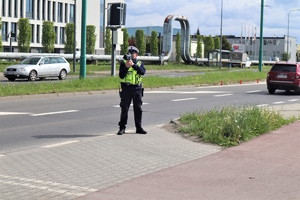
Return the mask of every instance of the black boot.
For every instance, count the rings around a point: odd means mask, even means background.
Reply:
[[[136,133],[141,134],[147,134],[147,132],[142,128],[137,128],[136,131]]]
[[[122,128],[118,131],[117,135],[120,135],[125,134],[125,129],[122,129]]]

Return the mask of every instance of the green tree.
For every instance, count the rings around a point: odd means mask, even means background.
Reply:
[[[144,55],[146,51],[146,47],[144,35],[144,31],[142,30],[136,30],[135,36],[136,40],[135,42],[136,46],[139,50],[139,55],[143,56]]]
[[[96,37],[96,36],[95,32],[96,28],[94,25],[87,25],[86,30],[86,54],[93,54],[95,53]]]
[[[54,27],[54,23],[49,21],[44,21],[42,27],[42,40],[43,52],[46,53],[50,53],[54,51],[54,47],[55,43],[56,35]]]
[[[287,61],[287,54],[288,56],[287,52],[283,52],[282,55],[282,61]],[[289,54],[289,58],[290,60],[290,56]]]
[[[123,34],[123,44],[121,46],[121,55],[123,55],[127,54],[128,49],[129,45],[129,36],[128,32],[126,28],[122,28]]]
[[[180,63],[181,61],[180,46],[181,41],[181,37],[179,33],[180,32],[177,32],[176,37],[176,63]]]
[[[17,25],[18,27],[18,31],[19,33],[17,38],[18,42],[18,46],[19,52],[29,52],[30,50],[30,44],[32,36],[32,31],[29,20],[28,18],[20,18],[18,21]]]
[[[111,55],[112,50],[112,46],[111,33],[111,29],[107,28],[105,30],[105,55]]]
[[[232,48],[230,43],[228,41],[225,36],[222,36],[222,50],[226,50],[231,51]]]
[[[215,49],[214,48],[214,41],[211,35],[208,35],[210,36],[204,38],[204,57],[207,58],[208,56],[208,51]]]
[[[3,48],[2,39],[1,39],[0,40],[0,52],[4,51],[3,50]],[[2,30],[2,19],[0,16],[0,30]],[[1,37],[0,37],[1,38],[3,37],[2,36],[1,34]]]
[[[202,41],[201,43],[202,38],[201,35],[197,35],[197,45],[196,54],[197,58],[202,58]]]
[[[200,35],[199,26],[197,29],[197,36]]]
[[[214,49],[220,49],[220,37],[216,36],[215,35],[214,42]],[[223,43],[223,42],[222,41],[222,43]],[[222,47],[222,49],[223,49],[223,48]]]
[[[65,27],[66,39],[64,43],[65,44],[64,48],[64,52],[68,54],[69,54],[73,53],[74,49],[74,23],[67,23]],[[77,42],[76,43],[77,45]]]
[[[158,44],[157,46],[158,42],[157,35],[157,31],[154,31],[154,29],[151,33],[150,44],[150,51],[151,55],[156,56],[158,55]]]

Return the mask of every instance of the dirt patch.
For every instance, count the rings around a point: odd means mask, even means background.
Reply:
[[[179,131],[180,123],[178,120],[174,120],[170,121],[170,123],[163,125],[162,128],[166,131],[177,135],[181,137],[189,140],[193,142],[203,142],[203,140],[197,136],[191,136],[191,135],[187,133],[183,133]]]

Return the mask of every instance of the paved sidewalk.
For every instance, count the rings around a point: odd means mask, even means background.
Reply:
[[[95,137],[87,139],[74,140],[64,145],[58,146],[52,146],[38,147],[24,151],[16,152],[0,157],[0,200],[13,199],[73,199],[125,181],[174,166],[212,154],[221,150],[220,147],[207,144],[194,143],[174,134],[166,132],[158,126],[150,126],[144,128],[150,133],[146,135],[132,134],[127,134],[119,136],[114,133],[108,133],[104,136]]]
[[[230,148],[208,156],[199,158],[180,165],[149,174],[103,189],[80,198],[80,200],[87,199],[121,199],[140,200],[168,199],[172,200],[193,199],[214,200],[218,199],[223,200],[241,199],[246,200],[281,200],[285,199],[290,200],[300,200],[300,121],[267,134],[263,135],[239,146]]]

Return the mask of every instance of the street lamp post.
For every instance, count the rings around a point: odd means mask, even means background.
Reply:
[[[287,62],[289,59],[289,44],[290,46],[289,41],[289,16],[292,11],[300,11],[300,9],[293,9],[289,11],[288,16],[288,23],[287,38]]]
[[[223,0],[221,0],[221,21],[220,36],[220,58],[219,69],[221,69],[222,61],[221,63],[222,59],[222,21],[223,7]]]
[[[74,0],[74,37],[73,52],[73,72],[77,71],[76,70],[76,11],[77,7],[76,4],[76,0]]]
[[[263,46],[263,21],[264,5],[264,0],[261,0],[261,9],[260,24],[260,42],[259,57],[259,70],[261,73],[262,69],[262,62]]]

